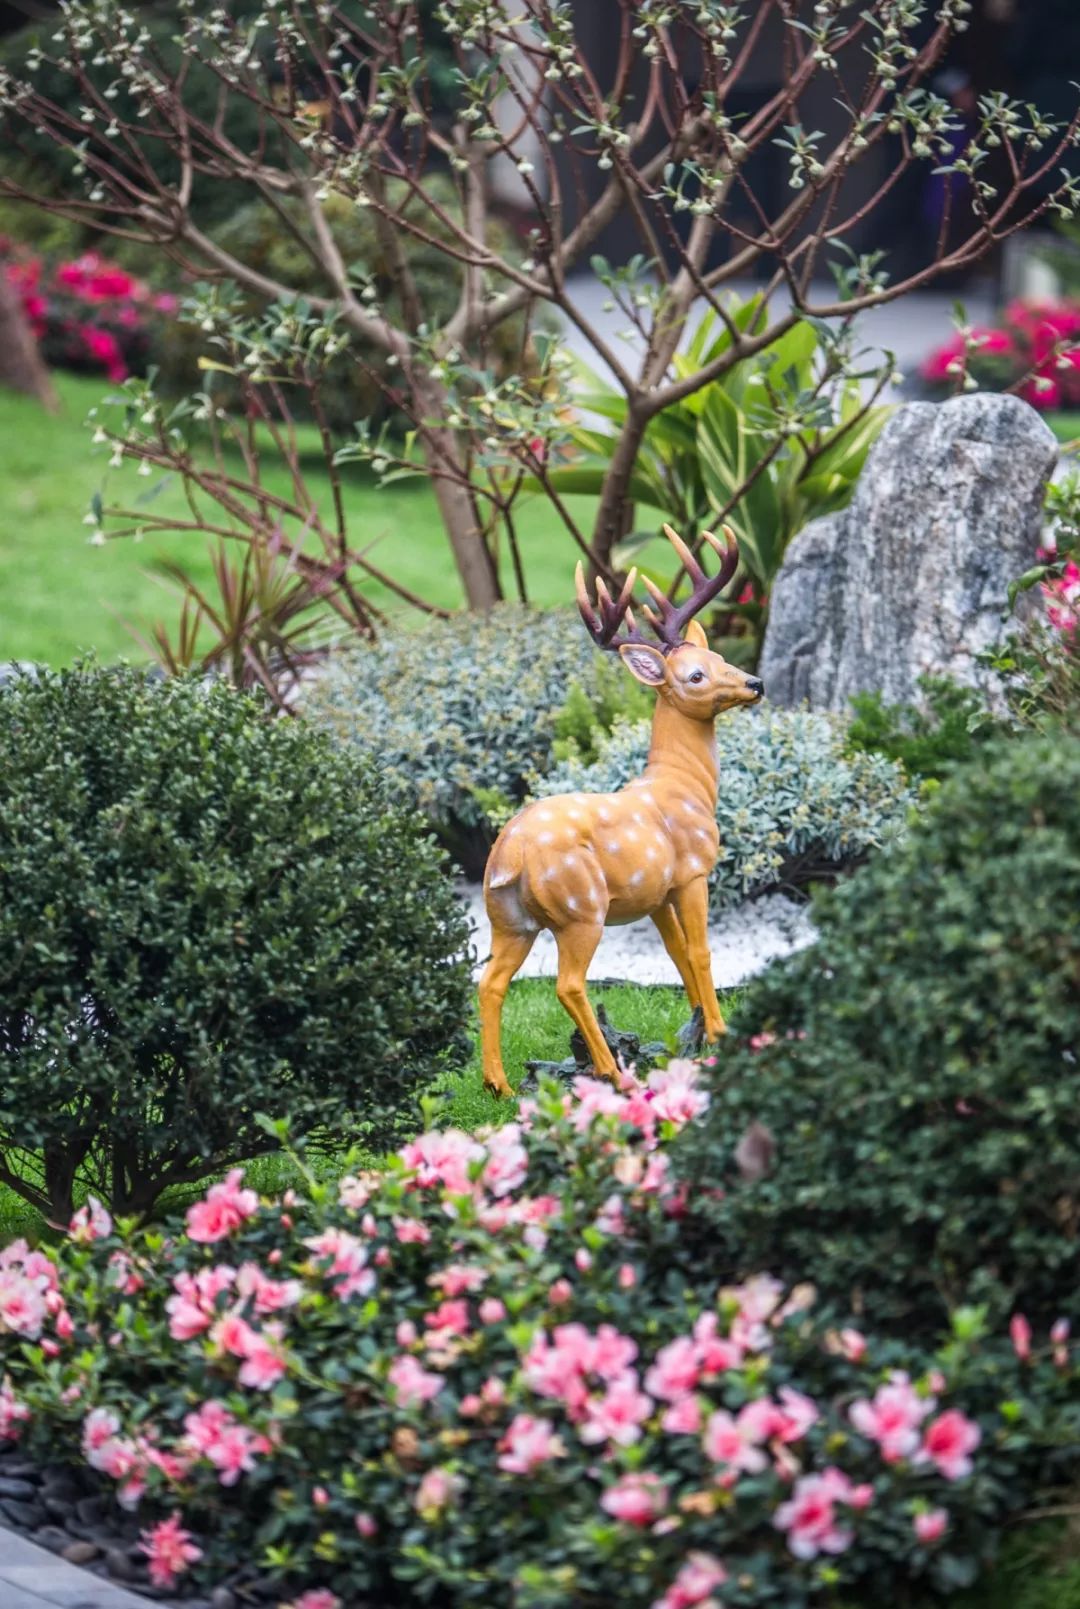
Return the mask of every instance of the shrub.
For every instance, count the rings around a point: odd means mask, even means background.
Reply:
[[[899,763],[908,777],[940,780],[954,765],[974,759],[980,746],[1000,733],[1000,724],[993,719],[979,691],[945,677],[926,676],[920,679],[921,703],[885,705],[880,692],[865,692],[852,697],[853,716],[847,730],[847,745],[852,750],[880,753]]]
[[[369,766],[345,754],[302,723],[264,720],[260,700],[182,679],[160,684],[133,670],[82,668],[20,680],[0,696],[0,1178],[63,1222],[78,1174],[122,1211],[146,1211],[164,1188],[274,1146],[257,1115],[284,1116],[332,1143],[364,1130],[377,1143],[399,1131],[416,1090],[463,1021],[468,983],[462,916],[435,849],[408,815],[389,805]]]
[[[854,864],[899,829],[911,798],[899,767],[880,755],[846,753],[844,723],[824,713],[768,710],[719,719],[716,730],[720,782],[717,815],[721,835],[720,853],[711,882],[711,905],[717,911],[770,890],[795,888]],[[537,793],[544,796],[565,791],[610,791],[620,788],[645,768],[649,745],[650,724],[617,722],[610,736],[597,735],[598,760],[591,765],[570,759],[537,783]]]
[[[783,1276],[812,1262],[819,1285],[842,1307],[932,1328],[961,1300],[988,1301],[998,1317],[1016,1305],[1049,1317],[1074,1294],[1080,1238],[1080,1108],[1077,1101],[1080,1024],[1080,740],[1034,735],[1002,745],[942,783],[904,839],[814,906],[820,941],[751,985],[733,1022],[734,1031],[753,1035],[749,1048],[726,1059],[709,1121],[685,1158],[690,1177],[726,1193],[708,1206],[706,1244],[724,1265],[766,1266]],[[754,1120],[771,1130],[777,1147],[769,1176],[736,1185],[731,1146]]]
[[[123,381],[130,372],[145,372],[156,323],[177,310],[177,297],[154,291],[139,278],[93,252],[48,266],[40,256],[14,251],[0,267],[20,297],[21,305],[51,367],[102,373],[112,382]]]
[[[568,612],[539,612],[503,604],[482,617],[467,614],[447,620],[432,619],[417,629],[383,635],[377,645],[342,656],[320,679],[305,704],[309,714],[347,744],[376,757],[394,797],[419,807],[468,872],[480,874],[499,818],[525,799],[528,777],[549,765],[561,705],[574,678],[587,690],[593,686],[599,658],[576,617]]]
[[[998,391],[1014,390],[1025,400],[1039,410],[1076,407],[1080,399],[1080,369],[1076,361],[1076,345],[1080,327],[1080,302],[1067,299],[1057,302],[1014,300],[1006,307],[997,326],[960,327],[954,337],[931,352],[920,366],[920,377],[931,393],[956,392],[971,382],[971,388]]]
[[[385,1171],[262,1201],[233,1175],[188,1210],[186,1231],[118,1236],[100,1211],[84,1210],[53,1264],[17,1245],[4,1258],[19,1333],[0,1335],[2,1429],[55,1460],[60,1449],[83,1456],[139,1515],[160,1586],[182,1573],[203,1584],[244,1558],[281,1579],[283,1592],[323,1589],[319,1603],[411,1605],[685,1609],[721,1591],[728,1604],[806,1606],[849,1584],[891,1603],[910,1575],[946,1586],[969,1581],[993,1544],[992,1527],[1029,1497],[1032,1478],[1063,1479],[1077,1463],[1080,1377],[1065,1337],[1038,1338],[1026,1361],[967,1314],[940,1351],[825,1329],[807,1286],[787,1293],[765,1276],[722,1291],[675,1273],[681,1209],[667,1172],[667,1137],[702,1104],[691,1065],[677,1063],[624,1093],[581,1079],[572,1098],[550,1084],[518,1123],[473,1138],[455,1130],[429,1132],[405,1147]],[[178,1529],[203,1556],[176,1559]]]

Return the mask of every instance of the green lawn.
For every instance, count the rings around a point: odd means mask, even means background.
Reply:
[[[144,627],[155,617],[171,623],[179,612],[176,592],[154,573],[155,561],[165,555],[182,561],[199,581],[209,580],[208,539],[195,533],[111,541],[101,548],[90,545],[90,527],[83,523],[92,495],[106,486],[105,500],[133,502],[156,484],[138,477],[134,465],[108,471],[108,448],[93,445],[85,417],[110,389],[104,381],[61,374],[55,377],[64,408],[56,418],[14,392],[0,392],[0,659],[27,658],[62,666],[87,649],[105,660],[146,657],[128,627]],[[430,486],[419,479],[379,489],[361,469],[349,469],[345,496],[351,544],[406,586],[440,606],[457,607],[463,601]],[[542,605],[571,601],[576,548],[544,501],[536,498],[521,506],[520,539],[533,600]],[[179,484],[170,484],[152,502],[154,513],[186,509]],[[361,576],[360,588],[390,613],[403,607],[382,588]],[[314,459],[308,481],[330,501],[329,481]],[[287,491],[288,475],[270,466],[267,487]],[[588,500],[573,499],[576,518],[588,520]]]
[[[560,1060],[569,1054],[570,1021],[556,999],[554,979],[522,979],[512,983],[503,1012],[503,1049],[508,1076],[515,1089],[520,1084],[526,1059]],[[594,1005],[605,1004],[610,1021],[618,1028],[636,1032],[643,1042],[660,1041],[674,1048],[677,1034],[690,1015],[684,994],[675,988],[628,986],[589,990]],[[516,1102],[500,1102],[483,1089],[474,1023],[474,1052],[466,1066],[438,1079],[434,1090],[445,1098],[442,1122],[471,1130],[484,1124],[506,1121],[516,1112]],[[0,1247],[20,1234],[36,1239],[46,1230],[38,1213],[9,1190],[0,1185]],[[267,1194],[278,1190],[295,1181],[290,1164],[280,1157],[262,1157],[250,1165],[250,1181]],[[202,1185],[192,1185],[165,1198],[174,1207],[201,1192]],[[732,993],[721,999],[722,1010],[729,1013],[736,997]],[[332,1174],[336,1165],[329,1159],[326,1169]]]

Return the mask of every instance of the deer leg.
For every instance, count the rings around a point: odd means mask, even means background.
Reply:
[[[714,1041],[726,1032],[726,1026],[718,1004],[712,977],[711,957],[708,945],[708,886],[705,877],[700,877],[678,890],[675,896],[677,914],[686,939],[688,958],[697,986],[699,1001],[703,1011],[706,1040]]]
[[[587,969],[602,935],[603,927],[578,923],[561,929],[556,934],[558,958],[557,998],[582,1033],[596,1076],[615,1081],[617,1070],[615,1059],[603,1036],[587,995],[585,981]]]
[[[495,1096],[509,1096],[513,1093],[504,1071],[501,1052],[501,1015],[503,1003],[510,981],[524,962],[535,940],[536,934],[521,934],[493,928],[491,958],[482,975],[478,988],[483,1079],[484,1086]]]
[[[692,1011],[701,1004],[696,978],[688,955],[686,938],[675,910],[670,904],[664,904],[650,915],[661,938],[667,953],[679,972]]]

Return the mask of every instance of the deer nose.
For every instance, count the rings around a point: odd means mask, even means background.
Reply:
[[[751,677],[746,679],[746,685],[749,691],[759,697],[764,696],[764,686],[762,681],[757,678]]]

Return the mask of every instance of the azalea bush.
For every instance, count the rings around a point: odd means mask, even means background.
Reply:
[[[767,1267],[786,1278],[812,1266],[815,1280],[838,1308],[929,1334],[959,1305],[977,1298],[1002,1319],[1016,1306],[1051,1321],[1074,1290],[1080,1241],[1080,1119],[1077,1096],[1080,1038],[1080,932],[1069,914],[1080,908],[1080,737],[1060,731],[1008,738],[954,771],[928,799],[904,837],[814,904],[819,942],[750,985],[731,1026],[745,1043],[725,1058],[708,1121],[690,1139],[683,1162],[701,1190],[702,1229],[695,1256],[720,1267]],[[739,1177],[738,1138],[755,1122],[772,1135],[773,1163],[753,1180]]]
[[[67,1221],[75,1188],[88,1186],[126,1212],[148,1212],[162,1190],[277,1146],[262,1119],[284,1117],[339,1148],[367,1130],[373,1143],[386,1143],[413,1125],[416,1099],[462,1028],[469,996],[465,920],[438,853],[416,816],[391,805],[372,765],[345,753],[302,722],[268,720],[265,700],[194,680],[155,681],[139,670],[83,667],[18,679],[0,693],[0,1179],[56,1221]]]
[[[164,1231],[132,1233],[91,1202],[54,1255],[15,1245],[0,1257],[0,1435],[89,1466],[138,1520],[150,1580],[160,1588],[210,1585],[241,1558],[278,1579],[281,1599],[311,1609],[371,1600],[395,1608],[420,1604],[651,1609],[822,1603],[846,1586],[888,1601],[913,1576],[946,1588],[969,1582],[993,1548],[995,1527],[1027,1502],[1033,1482],[1065,1479],[1077,1464],[1080,1376],[1064,1323],[1050,1337],[1016,1321],[1009,1336],[990,1337],[976,1312],[961,1315],[939,1349],[829,1328],[807,1284],[786,1290],[766,1275],[724,1285],[676,1272],[685,1196],[669,1168],[669,1141],[706,1103],[692,1064],[674,1062],[642,1083],[546,1085],[512,1124],[475,1135],[432,1129],[404,1147],[379,1174],[348,1174],[331,1186],[309,1177],[279,1200],[261,1199],[234,1172]]]
[[[1080,300],[1053,302],[1015,300],[1006,307],[998,324],[987,326],[961,324],[951,339],[932,351],[919,368],[921,379],[932,391],[950,393],[963,389],[1014,391],[1034,407],[1044,411],[1080,407]]]
[[[50,367],[103,374],[114,383],[146,370],[160,321],[173,318],[179,305],[175,294],[153,290],[147,283],[91,250],[73,259],[54,263],[0,242],[0,269],[18,293],[24,310]]]

